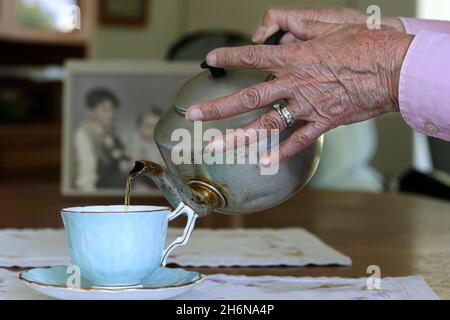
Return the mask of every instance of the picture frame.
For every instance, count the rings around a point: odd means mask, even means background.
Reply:
[[[178,89],[190,78],[201,71],[199,63],[187,62],[177,63],[155,60],[138,62],[126,61],[118,61],[90,62],[73,60],[68,62],[65,67],[62,138],[61,191],[64,196],[124,196],[126,181],[126,176],[136,160],[150,160],[163,164],[159,151],[153,139],[153,130],[160,116],[172,107],[173,100]],[[136,180],[133,196],[161,197],[161,193],[147,177]]]
[[[104,25],[114,26],[137,27],[144,27],[148,22],[150,0],[100,0],[99,3],[99,11],[98,9],[100,23]]]

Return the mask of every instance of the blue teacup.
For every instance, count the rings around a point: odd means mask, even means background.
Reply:
[[[175,247],[186,244],[194,227],[197,216],[190,208],[181,203],[175,211],[171,212],[168,207],[145,206],[129,206],[128,210],[123,206],[97,206],[68,208],[61,211],[72,264],[80,269],[81,277],[91,282],[96,287],[132,287],[141,285],[143,280],[149,277],[156,268],[165,265],[167,257]],[[183,214],[187,216],[187,224],[182,235],[164,249],[168,226],[168,222]]]

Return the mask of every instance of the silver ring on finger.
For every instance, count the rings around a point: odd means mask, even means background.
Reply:
[[[286,127],[291,128],[294,126],[295,122],[293,115],[290,112],[287,108],[287,106],[280,103],[277,103],[273,105],[273,107],[278,113],[282,119],[286,126]]]

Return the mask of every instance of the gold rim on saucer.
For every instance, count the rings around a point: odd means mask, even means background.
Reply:
[[[165,289],[175,288],[179,288],[188,286],[202,282],[205,278],[204,274],[199,273],[199,278],[190,282],[177,285],[171,285],[151,288],[139,287],[134,288],[118,289],[112,289],[90,288],[71,288],[64,285],[57,285],[45,284],[34,281],[31,281],[24,278],[22,274],[28,271],[24,271],[17,276],[18,280],[19,280],[28,284],[35,285],[43,287],[48,287],[66,289],[70,289],[82,291],[89,291],[116,292],[139,291],[147,291]]]

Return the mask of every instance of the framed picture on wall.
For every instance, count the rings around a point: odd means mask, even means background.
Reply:
[[[141,27],[146,25],[148,21],[149,4],[150,0],[100,0],[99,5],[99,20],[104,25],[118,26]]]
[[[134,161],[144,159],[164,164],[153,136],[154,129],[161,115],[172,107],[175,94],[183,84],[200,70],[198,63],[170,63],[157,60],[145,62],[69,62],[66,66],[67,71],[64,87],[64,97],[62,175],[62,191],[64,195],[80,195],[115,196],[124,195],[127,175],[134,165]],[[138,177],[134,185],[133,195],[158,196],[162,195],[151,180],[145,177]]]

